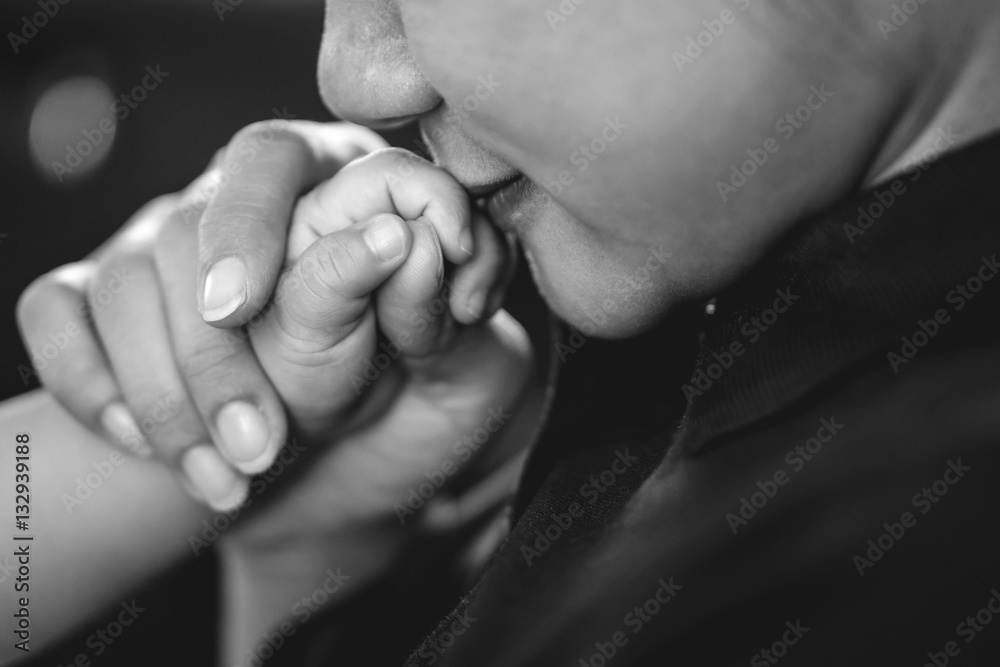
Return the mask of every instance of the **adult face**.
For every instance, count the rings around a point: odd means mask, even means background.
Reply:
[[[417,119],[434,158],[477,196],[485,196],[496,223],[519,237],[539,289],[555,312],[585,331],[611,337],[631,336],[654,324],[675,304],[709,295],[749,267],[787,226],[830,205],[869,174],[908,88],[895,54],[909,37],[882,34],[877,21],[891,14],[890,2],[797,3],[759,0],[548,0],[328,0],[318,79],[328,107],[342,118],[378,128]]]

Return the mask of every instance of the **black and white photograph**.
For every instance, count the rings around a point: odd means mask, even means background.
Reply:
[[[844,667],[996,667],[1000,659],[1000,4],[979,0],[7,0],[0,5],[0,614],[0,667]]]

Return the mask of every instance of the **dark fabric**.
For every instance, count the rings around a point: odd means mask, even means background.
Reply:
[[[918,321],[933,321],[936,310],[945,309],[954,321],[941,328],[941,341],[934,335],[933,352],[954,339],[960,347],[976,340],[995,340],[995,328],[978,324],[991,322],[1000,285],[987,282],[983,297],[969,300],[954,288],[975,276],[983,265],[991,276],[1000,268],[996,261],[1000,250],[1000,203],[996,198],[997,138],[948,157],[928,169],[898,179],[908,191],[896,196],[889,185],[882,186],[794,233],[776,246],[753,273],[717,301],[717,325],[709,329],[701,365],[716,361],[710,354],[723,352],[732,341],[749,342],[744,329],[761,331],[751,319],[774,305],[779,292],[797,297],[784,315],[780,315],[726,374],[725,380],[693,399],[685,418],[685,445],[693,446],[729,429],[755,422],[891,343],[920,330]],[[858,223],[862,211],[878,212],[891,197],[890,207],[865,230]]]
[[[954,153],[796,227],[733,289],[717,297],[714,316],[681,313],[643,337],[621,342],[592,341],[570,330],[556,352],[565,360],[550,421],[530,456],[512,512],[513,528],[475,585],[458,586],[445,558],[415,580],[410,572],[385,582],[362,605],[342,610],[330,626],[311,629],[326,641],[323,665],[389,665],[400,639],[430,632],[404,665],[563,665],[991,665],[1000,664],[1000,504],[995,491],[1000,473],[1000,279],[993,278],[1000,249],[1000,205],[992,182],[1000,172],[1000,137]],[[883,210],[860,227],[858,209],[876,211]]]
[[[432,665],[867,664],[995,664],[1000,633],[1000,535],[995,480],[1000,479],[1000,344],[1000,279],[981,283],[972,299],[954,297],[957,286],[992,274],[1000,246],[1000,207],[993,182],[1000,171],[1000,141],[994,137],[902,178],[905,189],[862,234],[849,235],[861,208],[878,201],[871,192],[795,229],[735,289],[719,297],[690,381],[676,378],[685,350],[671,321],[643,340],[611,344],[590,341],[566,362],[564,395],[587,399],[575,407],[561,396],[551,425],[530,459],[512,533],[468,598],[411,657],[407,664]],[[778,300],[785,309],[754,342],[744,329]],[[923,346],[903,349],[921,330],[934,331]],[[676,400],[684,391],[690,399],[680,420]],[[727,361],[733,342],[743,343],[744,352]],[[890,352],[915,356],[890,364]]]

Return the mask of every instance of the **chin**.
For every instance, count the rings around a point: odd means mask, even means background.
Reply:
[[[555,316],[588,338],[619,340],[635,337],[654,329],[680,304],[666,298],[652,299],[634,294],[609,293],[598,286],[584,295],[578,290],[565,293],[536,278],[536,284],[543,299]]]
[[[589,337],[610,340],[621,340],[639,336],[655,328],[668,316],[669,311],[652,313],[617,313],[600,320],[596,317],[579,314],[564,316],[556,312],[567,324]]]

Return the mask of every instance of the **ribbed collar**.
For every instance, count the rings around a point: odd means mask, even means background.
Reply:
[[[1000,255],[1000,134],[944,156],[932,164],[923,165],[793,229],[739,284],[719,297],[703,339],[693,378],[685,390],[690,399],[673,443],[689,450],[699,449],[737,429],[746,428],[782,410],[864,360],[884,366],[886,373],[905,373],[909,365],[957,340],[997,336],[1000,274],[967,301],[958,286],[977,287],[976,280],[997,270],[992,264]],[[925,339],[917,332],[935,329],[930,322],[941,309],[950,318],[923,347],[907,348],[906,353],[917,351],[912,361],[891,363],[888,354],[894,351],[904,358],[902,336],[918,344]],[[743,353],[726,366],[735,343],[742,345]]]

